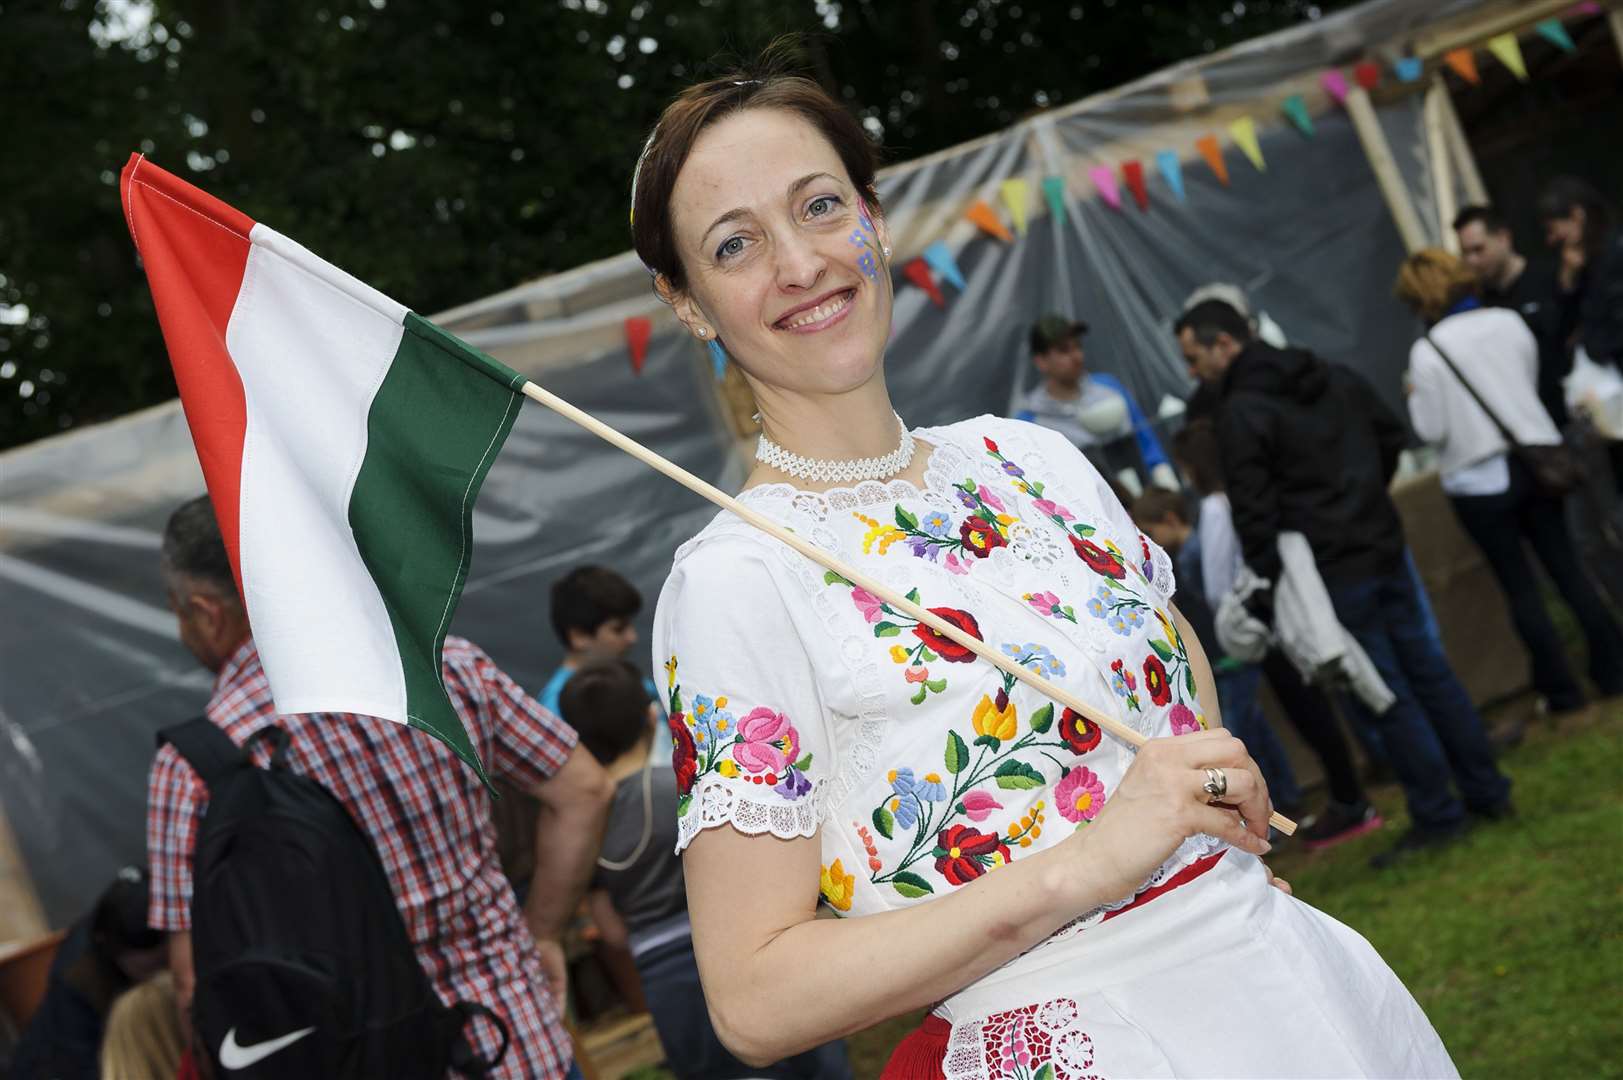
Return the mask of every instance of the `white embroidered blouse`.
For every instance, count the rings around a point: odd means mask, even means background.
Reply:
[[[678,851],[703,829],[728,825],[745,833],[820,838],[822,901],[842,916],[859,916],[929,901],[1085,827],[1097,815],[1131,761],[1130,749],[944,638],[725,512],[679,550],[656,610],[653,650],[663,672],[680,798]],[[1139,533],[1103,479],[1067,440],[1031,423],[985,417],[913,433],[934,446],[923,485],[871,482],[816,495],[778,484],[751,489],[740,497],[750,505],[1149,736],[1179,734],[1203,727],[1188,650],[1168,614],[1174,584],[1168,556]],[[1221,846],[1211,837],[1194,837],[1143,884],[1148,889]],[[1054,938],[1088,927],[1131,897],[1080,916]]]

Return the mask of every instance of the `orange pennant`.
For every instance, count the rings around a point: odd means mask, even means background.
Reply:
[[[1013,236],[989,204],[982,200],[976,200],[965,212],[965,217],[988,234],[1007,243],[1013,242]]]
[[[1197,148],[1221,183],[1227,186],[1229,182],[1229,176],[1223,157],[1222,149],[1216,136],[1212,134],[1207,134],[1196,141]]]
[[[1462,78],[1472,84],[1478,84],[1480,79],[1474,55],[1470,49],[1463,48],[1447,52],[1444,56],[1444,62]]]

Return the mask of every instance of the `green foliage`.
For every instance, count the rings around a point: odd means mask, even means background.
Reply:
[[[663,104],[695,78],[715,72],[723,50],[751,50],[784,30],[818,31],[809,44],[810,71],[851,105],[899,161],[1001,128],[1028,112],[1125,82],[1170,61],[1292,23],[1318,8],[1304,0],[1258,0],[1239,15],[1226,5],[957,1],[775,3],[761,0],[562,0],[503,6],[447,0],[287,0],[276,4],[202,0],[32,0],[0,7],[0,100],[7,102],[8,151],[0,160],[0,447],[165,400],[175,392],[149,297],[122,220],[116,178],[129,152],[138,150],[418,311],[428,313],[628,248],[627,193],[636,150]]]

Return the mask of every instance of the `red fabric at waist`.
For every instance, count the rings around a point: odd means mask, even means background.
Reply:
[[[880,1080],[945,1080],[942,1065],[948,1049],[952,1025],[944,1018],[931,1014],[925,1017],[919,1027],[904,1038],[893,1053],[880,1076]],[[1141,892],[1128,905],[1105,914],[1105,921],[1141,906],[1197,878],[1213,868],[1228,850],[1224,849],[1194,861],[1159,885]]]

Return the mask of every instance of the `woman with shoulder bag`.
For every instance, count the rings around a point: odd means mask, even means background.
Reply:
[[[1623,635],[1586,576],[1566,524],[1561,500],[1578,478],[1556,427],[1536,394],[1537,348],[1533,335],[1515,311],[1481,306],[1473,275],[1455,255],[1429,248],[1407,257],[1398,276],[1395,291],[1430,327],[1411,350],[1408,407],[1415,432],[1438,450],[1442,485],[1463,528],[1482,550],[1508,600],[1515,627],[1531,657],[1534,685],[1554,713],[1577,710],[1585,700],[1549,615],[1523,543],[1531,547],[1583,629],[1588,647],[1590,675],[1603,696],[1623,693]]]

